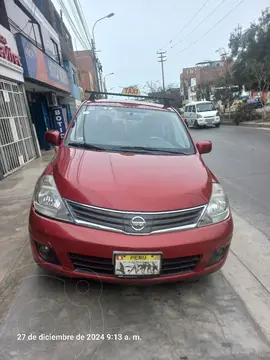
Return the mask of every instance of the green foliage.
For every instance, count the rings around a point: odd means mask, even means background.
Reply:
[[[262,116],[258,113],[256,111],[255,107],[251,104],[244,104],[242,103],[238,105],[235,112],[234,113],[234,121],[238,126],[240,122],[250,121],[253,121],[261,118]]]
[[[245,84],[246,88],[249,89],[264,91],[269,89],[270,75],[270,12],[269,8],[265,8],[257,22],[253,22],[245,31],[239,25],[230,36],[229,41],[229,48],[231,52],[231,56],[234,58],[233,73],[234,76],[238,85],[242,85]]]

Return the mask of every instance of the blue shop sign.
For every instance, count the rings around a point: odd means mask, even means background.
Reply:
[[[52,110],[53,118],[55,126],[55,129],[60,132],[61,138],[63,138],[66,132],[66,126],[64,121],[63,110],[62,112],[62,107],[58,106],[60,107],[54,107]]]
[[[71,89],[70,88],[68,74],[65,68],[64,68],[46,54],[44,53],[23,36],[21,34],[17,34],[16,37],[17,44],[21,58],[21,60],[24,70],[24,75],[26,78],[30,78],[60,89],[70,93]]]

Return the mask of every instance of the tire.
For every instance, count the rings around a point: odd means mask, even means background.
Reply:
[[[219,128],[220,127],[220,123],[218,123],[214,125],[216,126],[214,127]]]

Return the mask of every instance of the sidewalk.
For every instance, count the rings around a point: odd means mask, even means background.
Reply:
[[[21,256],[21,254],[28,240],[28,218],[31,201],[35,185],[38,178],[54,154],[53,150],[42,153],[43,156],[34,160],[26,166],[7,177],[0,182],[0,217],[1,221],[0,244],[0,294],[2,293],[4,286],[3,282],[6,283],[7,279],[7,274],[14,269]]]
[[[250,121],[248,122],[242,122],[238,125],[241,126],[245,127],[264,128],[270,128],[270,122],[268,121],[262,122],[264,121]],[[221,123],[221,125],[229,125],[236,126],[236,124],[232,121],[226,121],[222,120]]]

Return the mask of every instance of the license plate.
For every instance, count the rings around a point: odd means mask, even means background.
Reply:
[[[206,119],[207,123],[211,123],[215,120],[213,119],[207,119],[207,121]]]
[[[114,274],[119,277],[136,277],[159,276],[161,269],[161,253],[151,253],[153,254],[145,253],[114,253]]]

